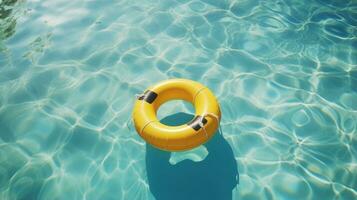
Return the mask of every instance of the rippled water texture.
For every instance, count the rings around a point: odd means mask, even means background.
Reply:
[[[183,184],[192,177],[184,174],[195,172],[188,169],[200,166],[207,174],[192,181],[202,181],[202,187],[209,185],[206,190],[186,191],[200,196],[202,191],[216,192],[213,182],[231,169],[232,177],[236,168],[239,173],[239,183],[226,181],[227,199],[248,199],[357,199],[357,2],[353,0],[269,1],[247,0],[232,1],[200,0],[118,1],[0,0],[0,199],[131,199],[159,199],[165,195],[161,186],[167,177],[180,178],[180,181],[167,181],[180,191],[193,186]],[[142,92],[145,88],[162,80],[176,77],[192,79],[207,85],[219,99],[223,115],[221,123],[222,133],[206,146],[187,153],[172,154],[168,165],[154,166],[169,157],[146,145],[129,123],[135,94]],[[192,108],[180,102],[160,109],[162,117],[181,111],[192,112]],[[176,166],[180,175],[160,171],[163,166]]]

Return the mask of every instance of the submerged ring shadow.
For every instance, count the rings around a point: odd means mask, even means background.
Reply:
[[[223,137],[221,133],[217,132],[209,142],[203,145],[207,148],[208,153],[207,157],[203,160],[199,162],[195,162],[191,160],[184,160],[172,166],[169,162],[171,153],[154,148],[150,145],[146,144],[146,167],[149,186],[151,192],[157,200],[219,200],[232,200],[232,191],[239,182],[239,175],[236,161],[232,149],[227,141]],[[182,124],[193,118],[192,115],[184,113],[176,113],[161,120],[162,123],[172,126]]]

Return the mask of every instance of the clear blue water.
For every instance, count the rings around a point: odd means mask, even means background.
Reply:
[[[88,199],[185,199],[357,199],[357,2],[353,0],[273,1],[244,0],[240,1],[193,0],[127,1],[82,1],[0,0],[0,199]],[[151,85],[169,78],[184,78],[196,80],[211,88],[219,100],[222,111],[221,132],[205,145],[191,151],[171,154],[151,148],[139,137],[129,122],[135,95]],[[170,124],[185,123],[194,111],[187,103],[176,101],[163,106],[159,112],[160,119]]]

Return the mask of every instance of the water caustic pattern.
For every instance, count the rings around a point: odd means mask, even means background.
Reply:
[[[125,1],[80,1],[0,0],[0,199],[165,199],[167,192],[172,192],[172,199],[184,194],[186,199],[200,199],[206,190],[208,199],[357,199],[357,4],[355,0],[277,1],[242,0],[238,1],[195,0]],[[206,149],[174,155],[167,161],[167,154],[148,147],[129,123],[135,95],[151,85],[169,78],[186,78],[198,81],[208,86],[219,99],[222,111],[221,132],[206,145]],[[159,110],[164,117],[177,111],[193,112],[191,108],[179,103]],[[208,172],[192,174],[198,169]],[[163,180],[169,177],[176,181]],[[162,187],[160,183],[170,184]]]

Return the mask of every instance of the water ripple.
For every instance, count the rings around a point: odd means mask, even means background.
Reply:
[[[233,1],[196,0],[174,1],[161,0],[156,2],[142,1],[30,1],[2,0],[0,7],[0,199],[156,199],[148,181],[145,160],[145,143],[129,124],[135,94],[142,92],[147,86],[168,78],[187,78],[199,81],[211,88],[220,101],[223,116],[221,124],[223,136],[232,148],[235,160],[239,167],[239,183],[233,191],[232,199],[357,199],[357,156],[357,58],[356,3],[350,0],[330,1]],[[211,154],[205,149],[197,149],[187,153],[172,155],[170,162],[177,165],[188,160],[199,163]],[[193,110],[185,105],[161,107],[160,111],[162,116],[181,110],[188,112]]]

